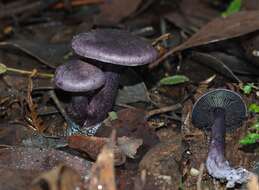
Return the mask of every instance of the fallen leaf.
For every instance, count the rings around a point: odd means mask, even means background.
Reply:
[[[138,139],[126,137],[125,136],[123,137],[118,138],[118,145],[120,149],[121,149],[124,154],[130,158],[134,158],[137,152],[137,149],[143,144],[143,140],[142,139]]]
[[[46,171],[61,163],[63,163],[77,171],[80,175],[84,177],[89,175],[89,170],[91,166],[91,162],[87,161],[76,156],[71,155],[65,152],[53,149],[41,148],[14,147],[9,147],[11,148],[6,148],[0,149],[0,167],[10,169],[34,170],[39,171]]]
[[[108,1],[100,6],[101,12],[96,18],[96,23],[99,24],[105,24],[109,23],[114,24],[118,23],[123,19],[127,17],[133,13],[138,7],[142,1],[143,0],[111,0],[113,1]]]
[[[56,190],[60,189],[63,190],[67,190],[80,189],[83,185],[79,174],[74,170],[69,167],[66,166],[61,164],[61,165],[55,167],[49,171],[43,173],[33,181],[32,185],[30,189],[31,190],[45,190],[44,186],[41,184],[45,184],[50,190]]]
[[[168,21],[185,30],[188,29],[190,30],[192,27],[196,27],[200,28],[201,27],[212,19],[220,15],[218,11],[211,6],[208,1],[194,0],[182,0],[179,4],[179,9],[176,11],[172,11],[168,13],[164,16]]]
[[[13,169],[4,168],[0,168],[0,184],[1,190],[27,190],[35,176],[37,176],[41,173],[39,171],[31,170]]]
[[[204,26],[196,33],[187,40],[178,46],[174,47],[167,52],[154,62],[149,65],[150,70],[151,69],[158,65],[158,64],[169,56],[177,52],[182,51],[189,48],[192,48],[217,42],[238,37],[257,31],[259,28],[259,24],[258,19],[259,15],[259,11],[243,11],[233,14],[225,18],[222,17],[214,19]]]
[[[259,24],[258,19],[259,15],[259,11],[242,11],[225,18],[217,18],[213,20],[199,30],[199,31],[186,41],[174,49],[174,52],[179,51],[190,48],[225,40],[241,36],[255,31],[259,29]]]
[[[183,75],[173,75],[175,76],[171,76],[165,77],[160,80],[160,84],[165,85],[175,85],[187,82],[189,81],[189,78]]]
[[[137,102],[150,102],[150,99],[148,95],[148,91],[146,85],[142,82],[137,84],[125,86],[121,89],[120,88],[116,99],[116,103],[117,105],[122,104],[127,104]]]
[[[105,125],[100,128],[97,132],[96,134],[97,136],[106,137],[110,135],[112,130],[115,129],[118,137],[122,137],[125,136],[138,139],[142,139],[143,141],[143,147],[147,148],[152,146],[158,143],[159,141],[153,129],[150,128],[146,119],[146,111],[142,109],[130,108],[126,109],[123,109],[117,112],[118,118],[117,120],[111,121],[109,125]]]
[[[92,159],[96,160],[98,155],[101,151],[105,144],[107,144],[109,140],[109,138],[103,137],[85,136],[77,135],[76,136],[72,136],[68,137],[68,146],[75,149],[82,151],[88,154],[91,158]],[[120,137],[116,140],[118,141],[117,145],[114,145],[115,165],[120,165],[124,164],[126,160],[126,156],[133,159],[137,152],[137,149],[143,144],[142,139],[131,138],[123,136],[124,137]]]

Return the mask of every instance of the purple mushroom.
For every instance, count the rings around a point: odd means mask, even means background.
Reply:
[[[195,126],[206,131],[211,130],[211,140],[209,148],[208,156],[206,162],[206,166],[209,173],[214,178],[227,181],[226,187],[230,188],[234,187],[236,183],[241,184],[247,181],[249,177],[249,173],[246,169],[242,168],[232,168],[229,163],[224,157],[225,147],[225,135],[226,131],[234,130],[242,125],[242,121],[246,118],[247,112],[246,106],[241,97],[236,93],[232,91],[224,89],[217,89],[207,93],[200,97],[194,105],[192,113],[192,121]]]
[[[138,66],[147,64],[155,60],[158,55],[157,51],[147,42],[141,38],[133,35],[129,32],[115,29],[98,29],[86,33],[82,33],[74,37],[72,41],[72,47],[76,54],[87,60],[88,64],[81,61],[79,66],[75,64],[75,68],[71,68],[73,64],[65,64],[57,68],[55,78],[55,83],[57,87],[69,92],[77,92],[73,95],[69,112],[73,119],[80,125],[82,129],[87,130],[87,133],[94,134],[101,121],[102,121],[106,118],[107,114],[112,108],[116,97],[119,84],[119,79],[120,73],[125,67],[122,66]],[[89,63],[93,67],[95,67],[98,74],[96,81],[92,80],[97,76],[86,76],[87,74],[85,71],[89,69]],[[93,83],[97,83],[92,90],[88,86]],[[95,75],[92,67],[88,74],[90,75]],[[103,75],[106,81],[103,84]],[[84,82],[87,87],[83,86]],[[74,84],[76,80],[78,84]],[[90,79],[90,82],[85,82]],[[99,73],[101,69],[102,74]]]

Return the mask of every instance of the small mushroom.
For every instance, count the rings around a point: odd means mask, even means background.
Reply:
[[[59,66],[55,73],[55,85],[59,88],[69,92],[85,92],[95,90],[99,88],[105,84],[105,77],[103,72],[98,68],[92,65],[87,63],[80,60],[70,60],[69,62],[63,65]]]
[[[236,93],[232,91],[224,89],[217,89],[207,93],[200,97],[194,105],[192,113],[192,121],[195,126],[206,131],[211,130],[211,140],[209,148],[208,155],[206,162],[206,166],[209,173],[214,178],[227,181],[226,187],[230,188],[234,187],[236,183],[241,184],[247,181],[249,177],[249,173],[246,169],[242,168],[232,168],[229,163],[224,157],[225,147],[225,135],[226,131],[234,130],[242,125],[242,122],[245,118],[247,114],[246,106],[241,97]]]
[[[76,54],[86,59],[92,66],[102,70],[104,74],[105,82],[101,88],[91,92],[91,94],[87,93],[73,96],[72,100],[70,112],[73,112],[72,116],[78,120],[83,121],[83,123],[79,122],[83,129],[87,129],[89,133],[94,133],[97,125],[106,118],[107,114],[112,108],[116,97],[119,84],[119,78],[121,70],[123,70],[124,66],[137,66],[144,65],[153,61],[157,58],[158,53],[149,43],[138,37],[133,35],[129,32],[115,29],[98,29],[89,32],[76,35],[72,40],[72,47]],[[84,90],[75,90],[76,87],[72,87],[73,91],[69,88],[64,88],[65,84],[71,86],[71,81],[65,81],[60,77],[61,70],[66,66],[62,66],[58,68],[56,73],[55,82],[57,86],[64,90],[72,92],[81,92]],[[85,81],[79,73],[81,72],[79,67],[74,67],[69,75],[76,77],[76,75],[80,75],[80,80]],[[84,67],[81,61],[80,67]],[[57,84],[62,82],[63,86],[59,84]],[[97,84],[101,84],[100,80]],[[89,79],[89,76],[85,77]]]
[[[56,70],[54,80],[57,87],[65,91],[73,93],[71,104],[71,106],[68,110],[69,115],[72,117],[75,122],[72,123],[71,130],[72,131],[78,130],[78,126],[74,123],[82,124],[81,122],[82,118],[90,117],[91,112],[80,111],[83,110],[89,110],[88,105],[92,93],[104,85],[106,80],[103,72],[98,68],[92,65],[80,60],[70,60],[69,62],[60,66]]]

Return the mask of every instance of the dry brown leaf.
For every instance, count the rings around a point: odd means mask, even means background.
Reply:
[[[80,189],[81,186],[82,188],[82,182],[79,174],[74,170],[62,164],[46,172],[42,173],[41,175],[34,180],[30,189],[33,190],[44,190],[44,186],[41,184],[46,184],[50,190],[69,190]]]
[[[88,154],[92,159],[96,160],[98,155],[101,151],[101,150],[104,146],[109,140],[109,138],[88,136],[74,135],[76,136],[72,136],[68,137],[68,146],[75,149],[82,151]],[[137,153],[137,149],[142,145],[143,141],[142,139],[132,138],[128,138],[130,137],[122,136],[124,137],[120,137],[116,140],[118,141],[118,145],[115,145],[114,148],[115,161],[115,165],[120,165],[124,164],[126,160],[126,156],[130,158],[134,158],[135,154]]]
[[[175,48],[175,51],[180,51],[189,48],[216,42],[241,36],[255,31],[259,29],[259,24],[258,19],[259,15],[259,11],[242,11],[225,18],[220,17],[213,20],[203,27],[195,34],[185,42]]]
[[[96,23],[99,24],[105,24],[109,23],[114,24],[118,23],[123,19],[127,17],[133,13],[138,7],[142,1],[143,0],[115,0],[104,3],[100,6],[101,12],[96,18]]]
[[[118,139],[118,145],[119,147],[126,156],[130,158],[134,158],[137,152],[137,149],[143,144],[143,140],[141,139],[131,138],[124,136],[119,138]]]
[[[6,148],[0,149],[0,167],[8,169],[16,169],[27,170],[38,171],[43,172],[49,170],[55,166],[59,164],[63,163],[70,167],[74,169],[83,177],[89,176],[89,170],[91,166],[91,162],[65,152],[54,149],[41,148],[21,147],[10,147]]]
[[[257,31],[259,28],[259,24],[258,19],[259,15],[259,11],[242,11],[224,18],[221,17],[214,19],[207,24],[203,27],[196,33],[183,43],[176,47],[170,50],[153,63],[149,65],[149,68],[153,68],[166,58],[171,55],[175,53],[186,49],[221,41],[234,38]]]

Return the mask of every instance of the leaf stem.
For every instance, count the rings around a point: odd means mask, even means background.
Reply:
[[[21,74],[30,75],[34,72],[32,71],[30,71],[18,69],[7,67],[6,66],[6,71],[17,73]],[[45,73],[41,73],[37,72],[35,76],[38,77],[49,78],[53,78],[54,75],[52,74]]]

